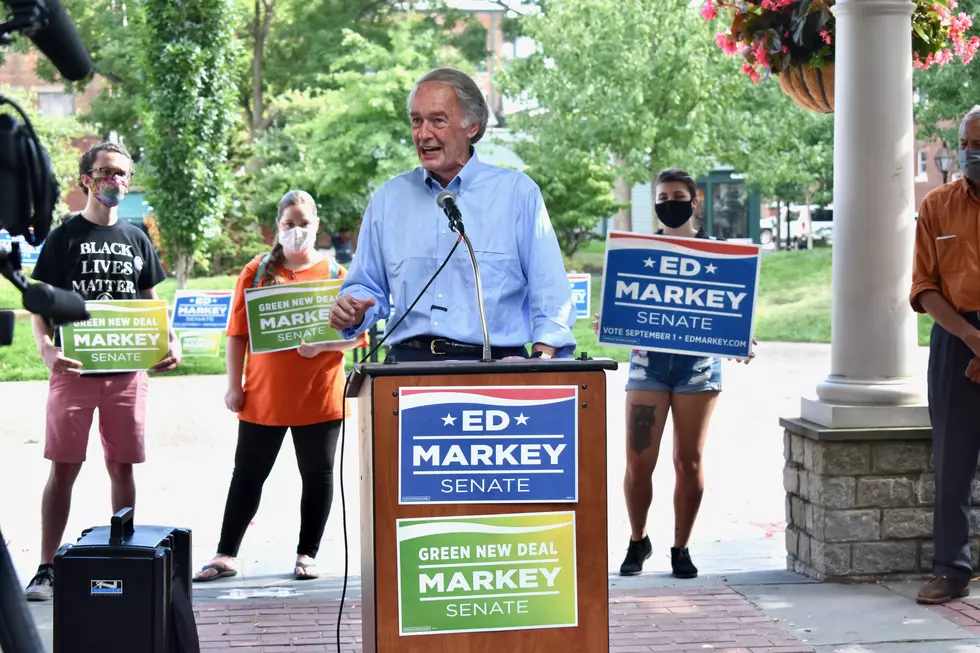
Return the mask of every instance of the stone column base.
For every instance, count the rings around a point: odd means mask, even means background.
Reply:
[[[788,569],[820,580],[856,582],[923,576],[931,571],[933,512],[935,484],[931,458],[931,427],[829,429],[801,419],[783,419],[779,421],[784,430],[784,482],[787,520],[786,541]],[[973,557],[976,567],[980,545],[980,509],[974,508],[971,513]],[[980,504],[980,485],[974,480],[973,501]]]

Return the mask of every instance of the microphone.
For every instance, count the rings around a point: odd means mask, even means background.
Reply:
[[[6,25],[22,28],[34,44],[52,63],[63,77],[71,81],[81,81],[89,77],[92,71],[92,61],[74,26],[59,0],[2,0],[13,12],[14,19]]]
[[[0,346],[9,346],[12,344],[14,333],[14,315],[13,311],[5,310],[0,312]]]
[[[452,231],[463,234],[464,230],[461,214],[456,203],[454,194],[447,190],[443,190],[437,195],[436,200],[437,204],[445,213],[449,221],[449,225]]]
[[[23,294],[23,305],[29,312],[44,316],[56,325],[87,320],[89,316],[84,300],[79,294],[41,283],[30,284]]]
[[[443,190],[437,196],[436,201],[446,214],[449,219],[450,229],[460,234],[460,239],[465,243],[473,269],[479,314],[483,335],[483,357],[482,362],[492,362],[489,333],[484,304],[482,284],[478,263],[471,243],[464,231],[462,217],[455,200],[455,196],[449,190]]]

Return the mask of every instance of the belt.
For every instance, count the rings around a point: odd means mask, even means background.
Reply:
[[[474,345],[441,338],[418,337],[413,339],[406,340],[396,344],[395,346],[407,349],[424,350],[428,349],[432,355],[445,355],[453,353],[482,353],[483,350],[482,345]]]

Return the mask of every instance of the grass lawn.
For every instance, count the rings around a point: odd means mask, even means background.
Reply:
[[[830,341],[831,249],[816,249],[809,251],[796,251],[767,254],[763,258],[756,328],[757,338],[761,341],[803,342],[826,343]],[[37,355],[28,318],[18,318],[13,346],[0,349],[0,381],[47,379],[47,370]],[[624,361],[628,359],[629,349],[618,347],[597,346],[592,332],[591,317],[576,320],[574,333],[579,344],[578,353],[584,351],[593,357],[606,357]],[[220,356],[216,358],[186,358],[173,374],[224,374],[224,340]],[[604,242],[587,244],[574,258],[572,265],[580,270],[602,266]],[[195,289],[229,289],[234,286],[235,276],[191,279],[188,286]],[[20,308],[19,295],[9,283],[0,283],[0,309]],[[932,320],[928,316],[919,315],[919,344],[927,346]],[[592,292],[592,313],[598,312],[602,275],[593,271]],[[169,279],[158,287],[158,296],[172,302],[176,286],[174,280]]]

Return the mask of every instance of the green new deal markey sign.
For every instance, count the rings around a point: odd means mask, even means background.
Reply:
[[[329,326],[329,314],[343,281],[339,279],[296,283],[245,289],[245,297],[250,343],[252,353],[267,353],[298,348],[304,340],[308,344],[342,340],[342,336]]]
[[[400,635],[409,635],[570,627],[578,626],[574,511],[501,515],[397,520]]]
[[[169,352],[168,321],[167,301],[161,300],[100,300],[85,302],[90,316],[89,320],[61,326],[61,339],[64,355],[68,358],[80,361],[83,365],[81,372],[111,371],[115,372],[147,370],[166,358]]]

